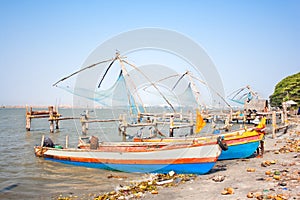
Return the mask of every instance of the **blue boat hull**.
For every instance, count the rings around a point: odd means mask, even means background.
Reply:
[[[218,160],[223,160],[232,159],[245,158],[250,157],[255,152],[259,145],[259,141],[254,141],[256,142],[251,142],[243,144],[234,145],[228,146],[228,150],[226,151],[222,151],[221,155],[219,156]]]
[[[115,171],[129,172],[150,173],[148,172],[155,173],[167,173],[171,171],[173,171],[179,174],[206,174],[212,169],[216,162],[201,163],[183,164],[171,164],[167,165],[151,164],[111,164],[97,163],[79,162],[63,160],[59,160],[50,158],[46,158],[46,160],[49,160],[62,163],[91,168],[96,168]]]

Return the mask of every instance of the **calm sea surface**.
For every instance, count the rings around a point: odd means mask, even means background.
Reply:
[[[33,148],[36,144],[40,144],[42,135],[49,137],[56,143],[64,145],[66,135],[69,135],[69,139],[70,147],[76,147],[78,141],[78,137],[81,133],[81,128],[78,120],[71,120],[61,121],[60,128],[53,133],[49,133],[49,123],[47,119],[33,119],[31,125],[31,131],[26,131],[25,126],[25,109],[6,109],[0,109],[0,131],[1,137],[0,144],[0,199],[51,199],[57,197],[61,194],[65,196],[72,195],[76,195],[85,199],[91,198],[87,194],[97,194],[110,191],[120,184],[141,178],[141,174],[115,172],[98,169],[86,168],[68,165],[50,161],[35,157]],[[99,138],[113,141],[122,139],[116,131],[112,129],[114,124],[103,127],[96,123],[90,125],[88,134],[94,135],[94,133],[98,133]],[[73,116],[79,117],[82,110],[60,109],[59,113],[66,117]],[[118,176],[125,176],[129,178],[120,180],[106,177],[111,174]],[[101,116],[105,115],[105,111],[101,111]]]
[[[142,179],[142,174],[115,172],[98,169],[87,168],[63,164],[35,157],[33,147],[41,142],[42,135],[51,138],[55,144],[60,144],[65,147],[65,139],[68,134],[69,138],[69,147],[76,147],[78,143],[78,138],[81,134],[81,127],[79,119],[75,120],[66,120],[60,122],[60,129],[51,134],[49,131],[49,123],[47,119],[33,119],[31,125],[31,131],[26,131],[25,126],[25,109],[20,109],[0,108],[0,127],[1,141],[0,150],[1,154],[0,161],[0,199],[54,199],[60,195],[67,196],[71,195],[80,197],[84,199],[92,199],[93,195],[88,194],[98,194],[111,191],[116,188],[119,184],[128,184],[129,181]],[[104,124],[94,123],[89,124],[88,135],[97,135],[101,141],[121,141],[121,137],[117,131],[117,126],[116,122]],[[110,119],[114,118],[118,119],[119,113],[112,112],[111,110],[96,110],[90,114],[101,119]],[[79,109],[60,109],[59,113],[66,117],[74,116],[79,117],[83,110]],[[168,133],[168,122],[161,128],[161,132]],[[107,178],[111,174],[115,176],[128,177],[123,179],[113,178]],[[142,133],[146,132],[150,132],[149,128],[144,128]],[[189,133],[189,129],[184,129],[182,134]],[[208,124],[204,129],[208,129],[212,126]],[[175,136],[181,134],[175,131]],[[45,110],[43,109],[33,109],[36,110]]]

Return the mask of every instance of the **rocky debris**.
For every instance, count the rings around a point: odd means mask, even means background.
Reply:
[[[110,174],[110,175],[107,176],[108,179],[114,178],[117,179],[127,179],[128,177],[127,176],[123,176]]]
[[[266,199],[279,200],[296,199],[300,199],[300,192],[300,172],[299,168],[300,164],[298,156],[298,153],[288,159],[276,160],[265,160],[259,165],[263,168],[268,168],[264,172],[264,176],[256,179],[258,181],[265,181],[265,186],[274,186],[260,191],[251,191],[246,194],[246,198],[252,198],[262,200]],[[275,154],[286,154],[299,151],[300,142],[299,138],[299,134],[297,134],[296,137],[291,136],[290,134],[288,138],[278,140],[278,141],[273,145],[279,149],[274,151]],[[249,167],[246,172],[252,172]],[[280,148],[278,144],[281,144]]]
[[[255,172],[257,170],[254,168],[247,168],[247,172]]]
[[[129,182],[115,188],[115,190],[104,194],[96,194],[92,195],[87,199],[114,199],[119,200],[126,199],[155,199],[164,200],[170,197],[173,199],[197,199],[199,196],[208,197],[207,199],[256,199],[263,200],[267,199],[276,200],[289,200],[291,199],[300,200],[300,127],[299,125],[297,130],[289,130],[289,132],[275,139],[271,139],[271,137],[266,137],[266,150],[263,158],[249,158],[245,159],[229,160],[218,162],[210,174],[200,176],[176,174],[172,171],[167,174],[147,174],[142,181]],[[180,186],[179,185],[186,182],[194,184],[192,187]],[[106,178],[126,179],[122,177],[110,175]],[[72,197],[65,197],[61,196],[57,199],[77,199]]]
[[[272,161],[267,160],[265,162],[264,160],[261,164],[262,167],[267,167],[271,165],[273,165],[277,163],[277,160],[270,160]]]
[[[221,182],[225,180],[225,176],[223,175],[217,175],[211,178],[211,179],[216,182]]]
[[[231,187],[227,187],[229,188],[224,188],[224,190],[220,193],[223,195],[230,195],[234,194],[234,189]]]
[[[285,153],[296,152],[300,152],[300,140],[294,139],[286,139],[286,145],[282,146],[278,151],[280,152],[278,153]]]
[[[149,193],[155,195],[159,193],[158,191],[160,188],[167,187],[172,187],[185,182],[194,180],[197,176],[193,174],[177,174],[173,171],[171,171],[167,174],[150,174],[148,178],[149,179],[143,180],[145,181],[134,182],[129,185],[119,185],[115,190],[104,194],[99,195],[94,198],[96,200],[113,199],[117,200],[128,199],[134,199],[141,198],[146,194],[144,193]]]

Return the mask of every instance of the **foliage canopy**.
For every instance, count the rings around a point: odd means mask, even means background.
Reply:
[[[291,75],[281,80],[275,87],[274,93],[269,97],[270,99],[271,106],[276,107],[281,107],[282,102],[289,100],[292,100],[296,102],[297,102],[298,107],[300,104],[300,72],[293,75]]]

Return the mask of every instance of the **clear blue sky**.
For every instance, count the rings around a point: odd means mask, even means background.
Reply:
[[[120,33],[134,29],[148,27],[157,27],[177,31],[191,38],[205,49],[208,54],[213,60],[221,76],[227,94],[239,88],[249,84],[265,98],[272,94],[275,86],[282,78],[300,71],[300,1],[296,0],[235,1],[231,0],[221,1],[177,1],[165,0],[138,1],[62,0],[0,0],[0,63],[1,71],[0,88],[1,94],[0,105],[45,105],[58,103],[67,104],[72,103],[71,95],[59,89],[52,87],[53,83],[64,76],[80,68],[87,56],[99,45],[106,40]]]

